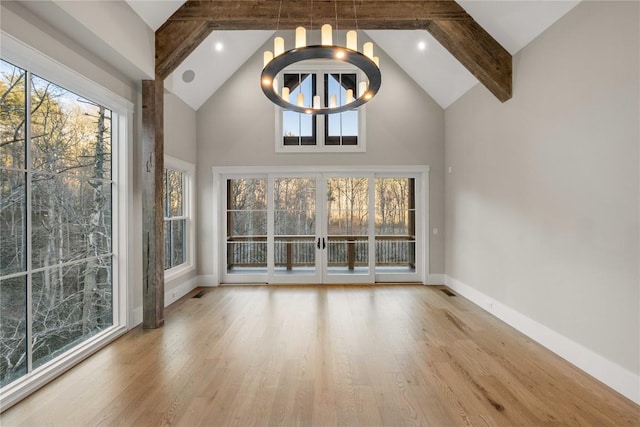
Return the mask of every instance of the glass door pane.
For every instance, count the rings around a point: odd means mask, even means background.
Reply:
[[[416,273],[416,258],[415,183],[415,178],[389,177],[391,178],[375,178],[375,237],[376,259],[375,266],[376,274]]]
[[[227,179],[226,240],[226,274],[231,275],[258,274],[267,274],[267,178],[247,178],[245,179]]]
[[[370,188],[372,180],[368,177],[328,177],[326,181],[326,253],[325,278],[329,281],[351,281],[347,278],[350,276],[358,281],[368,282],[374,280],[371,270],[370,225]]]
[[[275,177],[273,181],[273,220],[274,224],[273,233],[273,275],[269,282],[277,282],[319,280],[316,255],[317,244],[316,197],[316,177]],[[284,279],[286,275],[290,279]]]

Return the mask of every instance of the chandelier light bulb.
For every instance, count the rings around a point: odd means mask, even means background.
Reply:
[[[367,90],[367,82],[363,82],[365,81],[359,83],[358,97],[362,97],[365,93]]]
[[[295,48],[301,48],[306,46],[306,32],[305,28],[300,26],[296,28],[295,37]]]
[[[352,89],[348,89],[346,92],[346,102],[347,104],[353,102],[354,100],[353,94],[353,90]]]
[[[347,32],[346,37],[346,48],[352,50],[357,51],[357,33],[355,30],[351,30]]]
[[[316,109],[320,109],[321,107],[320,97],[321,96],[317,95],[313,97],[313,108]]]
[[[266,67],[269,62],[273,59],[273,53],[270,51],[265,51],[263,56],[264,58],[264,63],[263,67]]]
[[[300,107],[304,107],[304,95],[301,93],[300,92],[297,96],[297,105]]]
[[[333,95],[330,95],[329,106],[329,108],[336,108],[337,106],[337,98],[335,94],[331,94]]]
[[[276,57],[284,53],[284,39],[281,37],[275,37],[274,40],[274,57]]]
[[[286,86],[282,88],[282,96],[281,96],[285,102],[289,102],[290,98],[290,89]]]
[[[332,39],[332,26],[329,24],[324,24],[321,28],[321,44],[325,46],[330,46],[333,44]]]
[[[373,60],[373,43],[371,42],[365,42],[363,46],[363,54]]]

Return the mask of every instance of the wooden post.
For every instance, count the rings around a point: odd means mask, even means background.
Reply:
[[[355,238],[353,237],[349,237],[348,240],[347,246],[348,270],[352,272],[355,268],[355,261],[356,257],[355,250]]]
[[[163,182],[164,166],[163,155],[163,80],[156,77],[156,80],[142,80],[142,89],[142,207],[143,223],[142,227],[143,267],[143,328],[157,328],[163,325],[164,321],[164,235]]]
[[[293,260],[293,251],[292,242],[287,240],[286,245],[286,268],[287,272],[292,270]]]

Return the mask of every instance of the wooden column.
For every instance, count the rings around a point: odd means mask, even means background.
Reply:
[[[143,263],[143,328],[157,328],[163,325],[164,321],[164,235],[163,182],[164,165],[163,142],[163,80],[156,76],[156,80],[142,80],[142,154],[142,210],[143,220],[142,231]]]

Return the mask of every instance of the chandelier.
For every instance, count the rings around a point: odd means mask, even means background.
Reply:
[[[307,45],[306,34],[306,29],[301,26],[295,29],[295,48],[285,51],[284,37],[274,37],[274,50],[264,52],[264,67],[261,74],[261,86],[264,93],[272,102],[283,109],[308,114],[332,114],[358,108],[371,100],[377,93],[381,85],[381,75],[379,67],[379,58],[373,55],[373,43],[367,42],[363,44],[362,51],[358,51],[357,30],[351,30],[346,33],[346,46],[333,45],[333,30],[331,24],[326,24],[321,27],[321,45]],[[296,96],[295,103],[291,101],[290,90],[286,85],[279,89],[277,79],[278,75],[290,65],[306,60],[332,60],[339,61],[353,65],[362,72],[366,79],[359,82],[356,93],[351,89],[347,89],[344,98],[344,103],[339,103],[337,94],[330,94],[322,106],[321,96],[315,95],[311,101],[304,99],[304,95],[300,93]],[[280,10],[278,16],[278,28],[280,17]],[[336,23],[337,21],[337,4],[336,6]]]

